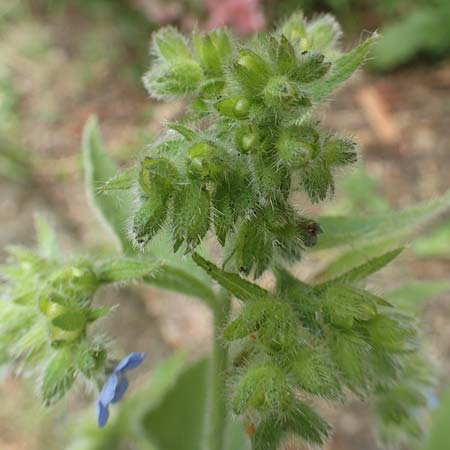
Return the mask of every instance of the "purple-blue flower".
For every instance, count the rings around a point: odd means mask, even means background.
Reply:
[[[110,404],[119,402],[122,398],[128,387],[128,381],[125,374],[126,372],[139,366],[145,358],[146,353],[142,353],[132,352],[120,361],[114,369],[112,373],[106,381],[100,392],[97,404],[98,416],[98,426],[103,427],[106,423],[109,417],[109,406]]]

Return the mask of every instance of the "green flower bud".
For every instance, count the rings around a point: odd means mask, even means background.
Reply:
[[[306,95],[300,91],[295,83],[290,81],[284,76],[271,77],[263,91],[264,102],[269,108],[284,109],[290,107],[307,107],[311,106],[311,102]]]
[[[294,126],[283,129],[280,133],[275,144],[279,160],[284,163],[298,168],[306,166],[310,160],[315,158],[319,151],[319,134],[313,126],[308,124],[309,125]]]
[[[362,322],[371,321],[377,314],[377,306],[374,300],[360,294],[360,292],[344,285],[332,285],[324,294],[324,306],[327,313],[332,324],[337,327],[346,329],[353,328],[355,321]]]
[[[343,166],[355,163],[357,159],[356,148],[356,143],[348,139],[341,139],[337,138],[329,137],[324,142],[322,146],[322,152],[323,156],[327,163],[331,166]]]
[[[217,102],[214,106],[219,113],[224,116],[233,118],[238,119],[243,119],[247,117],[250,109],[250,104],[248,100],[244,97],[230,97],[221,100]]]
[[[225,86],[225,82],[221,79],[217,78],[213,79],[209,79],[202,84],[201,87],[201,93],[202,97],[207,98],[214,98],[214,99],[221,95],[222,91]]]
[[[338,42],[342,34],[341,28],[339,24],[333,16],[329,14],[325,14],[317,17],[307,23],[306,29],[311,46],[314,50],[322,52],[326,54],[334,54],[336,45]]]
[[[313,348],[303,347],[297,354],[295,360],[292,365],[292,372],[294,377],[300,388],[314,395],[320,396],[329,399],[334,399],[339,398],[342,394],[342,390],[339,382],[336,376],[336,370],[332,363],[331,355],[323,348]]]
[[[241,55],[237,63],[234,67],[234,73],[240,85],[248,92],[254,94],[258,93],[265,87],[270,75],[270,68],[263,58],[250,50],[241,50],[240,55]]]
[[[292,398],[292,393],[290,389],[286,378],[283,372],[275,366],[268,365],[250,369],[241,379],[234,393],[232,400],[232,407],[235,414],[242,414],[250,408],[266,413],[283,411],[290,402]]]
[[[378,315],[371,320],[366,325],[366,330],[369,336],[371,344],[375,347],[391,353],[401,353],[410,351],[416,348],[417,342],[417,332],[410,318],[404,315],[391,313],[391,316],[383,314]]]
[[[193,145],[188,151],[189,157],[188,167],[189,175],[194,179],[198,178],[203,179],[213,178],[219,174],[222,169],[221,168],[217,160],[218,153],[218,149],[206,143],[202,142]]]
[[[278,303],[272,299],[260,299],[260,300],[247,303],[240,313],[238,317],[231,322],[224,330],[224,336],[226,339],[231,341],[244,338],[258,331],[264,324],[266,320],[278,307]]]
[[[253,126],[242,126],[237,130],[236,135],[236,145],[241,152],[246,153],[250,152],[251,150],[256,148],[259,142],[259,134],[257,128]]]
[[[280,302],[277,308],[268,318],[258,333],[258,337],[266,352],[282,361],[289,361],[296,352],[298,347],[298,340],[303,337],[302,335],[304,331],[295,320],[293,311],[289,305]]]

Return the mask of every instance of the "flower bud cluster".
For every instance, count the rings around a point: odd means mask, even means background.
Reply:
[[[243,308],[222,332],[235,354],[231,376],[231,405],[235,414],[248,421],[254,450],[277,450],[285,438],[294,435],[313,445],[323,445],[331,427],[311,406],[316,398],[342,402],[349,390],[364,399],[398,387],[409,366],[417,367],[418,337],[414,320],[377,296],[355,286],[355,282],[376,271],[399,253],[395,251],[366,266],[355,268],[349,276],[314,286],[299,282],[282,267],[299,260],[306,247],[315,246],[321,227],[294,207],[293,196],[301,191],[312,203],[321,201],[334,192],[335,171],[356,162],[356,145],[350,138],[323,130],[313,116],[315,106],[351,75],[366,57],[372,40],[368,39],[349,53],[341,54],[337,47],[341,31],[335,20],[326,15],[309,21],[297,14],[273,31],[245,43],[238,42],[226,31],[218,30],[205,34],[194,33],[190,41],[172,28],[165,28],[153,36],[154,65],[143,79],[151,96],[167,100],[188,95],[190,101],[186,115],[169,127],[150,148],[136,170],[126,171],[125,178],[136,194],[136,208],[129,224],[130,235],[137,247],[143,248],[164,227],[169,228],[175,252],[182,248],[214,279],[244,303]],[[205,260],[194,251],[211,230],[224,250],[222,269]],[[277,280],[277,292],[270,292],[240,277],[237,273],[258,277],[268,269],[274,270]]]
[[[71,386],[79,374],[87,380],[102,372],[106,353],[105,343],[101,339],[89,336],[87,330],[90,324],[108,312],[108,308],[93,308],[91,304],[93,296],[100,284],[92,264],[84,260],[76,260],[65,263],[22,249],[11,249],[16,262],[3,268],[4,283],[2,297],[0,304],[0,351],[3,360],[15,361],[18,367],[34,373],[41,382],[41,394],[46,404],[59,400]]]
[[[169,125],[169,129],[151,148],[147,156],[141,161],[136,182],[137,206],[129,228],[136,246],[144,247],[166,223],[171,228],[175,251],[182,246],[189,252],[201,243],[210,229],[214,231],[218,242],[224,246],[228,268],[258,277],[276,262],[299,260],[303,249],[315,244],[320,227],[293,207],[291,197],[297,191],[304,191],[314,203],[325,198],[334,191],[334,170],[356,161],[356,146],[350,139],[323,131],[310,115],[315,105],[314,88],[319,83],[326,83],[328,75],[333,74],[335,47],[340,31],[334,20],[326,16],[308,22],[297,15],[273,32],[247,44],[237,43],[226,30],[218,30],[205,34],[195,33],[190,41],[170,27],[157,32],[153,39],[154,65],[143,79],[151,96],[168,99],[190,94],[191,102],[188,114],[178,123]]]
[[[420,362],[417,355],[418,337],[414,320],[385,301],[367,291],[348,284],[334,283],[327,286],[310,286],[300,282],[283,269],[278,269],[277,274],[277,288],[275,294],[267,293],[267,298],[246,301],[241,311],[224,329],[224,336],[232,345],[234,353],[234,380],[232,384],[232,405],[234,413],[255,424],[254,448],[277,448],[281,441],[293,434],[312,444],[323,444],[330,430],[326,422],[309,406],[314,398],[332,401],[344,401],[346,390],[350,390],[362,398],[369,398],[384,392],[396,391],[403,379],[407,367],[417,367]],[[296,419],[298,411],[306,408],[310,417],[306,432]],[[267,428],[273,437],[267,443]],[[297,429],[291,426],[297,422]]]

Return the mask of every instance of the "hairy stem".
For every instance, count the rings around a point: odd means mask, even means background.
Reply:
[[[228,364],[228,351],[221,341],[220,333],[228,319],[231,303],[231,296],[226,290],[222,289],[218,297],[218,300],[213,309],[214,325],[214,329],[213,346],[210,359],[209,370],[209,391],[208,396],[206,445],[206,450],[224,450],[224,438],[227,415],[227,409],[225,391],[225,375]]]

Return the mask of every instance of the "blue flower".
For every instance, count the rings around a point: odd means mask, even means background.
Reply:
[[[125,374],[126,372],[139,366],[145,358],[146,353],[141,353],[133,352],[128,355],[118,363],[102,388],[97,402],[98,418],[98,426],[103,427],[106,423],[109,417],[109,404],[119,402],[122,398],[128,387],[128,381]]]

